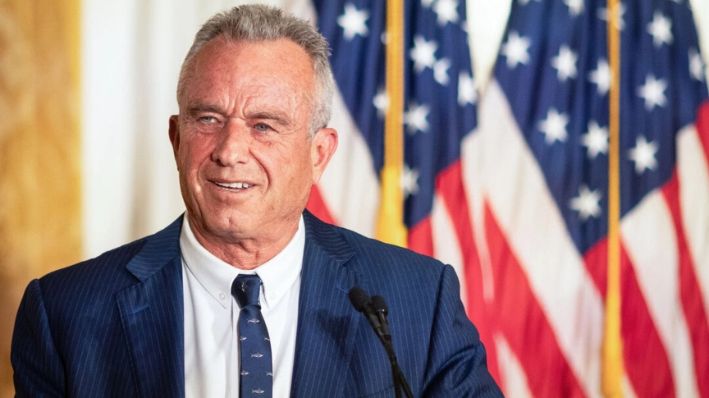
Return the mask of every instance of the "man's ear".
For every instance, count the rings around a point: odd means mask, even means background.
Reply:
[[[317,183],[333,155],[334,154],[338,144],[338,134],[336,130],[332,128],[321,128],[316,132],[312,138],[311,147],[311,158],[313,170],[313,183]]]
[[[173,151],[174,156],[176,160],[180,142],[179,125],[179,115],[172,115],[169,119],[169,138],[172,145]]]

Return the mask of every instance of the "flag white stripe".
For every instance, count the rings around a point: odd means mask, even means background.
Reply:
[[[709,314],[709,231],[707,227],[709,223],[709,172],[707,168],[709,161],[705,157],[697,131],[693,124],[681,131],[678,135],[678,149],[677,166],[680,185],[680,194],[681,214],[688,245],[694,264],[694,269],[702,294],[705,314]]]
[[[623,397],[626,398],[637,398],[637,395],[630,381],[627,377],[627,374],[624,374],[621,383],[621,388],[623,393]]]
[[[485,199],[482,181],[482,172],[486,157],[490,155],[482,151],[481,136],[477,130],[465,138],[462,143],[461,153],[462,173],[465,192],[469,208],[473,233],[475,237],[475,248],[478,254],[481,269],[483,297],[486,302],[491,302],[494,298],[494,285],[491,262],[488,247],[489,247],[485,231],[485,222],[484,207]]]
[[[494,337],[495,345],[497,349],[497,357],[502,379],[504,384],[502,387],[508,397],[531,397],[533,396],[528,385],[526,374],[518,359],[510,348],[504,336],[497,334]]]
[[[339,132],[339,148],[335,153],[319,184],[321,193],[333,216],[339,225],[352,229],[367,236],[375,236],[375,224],[379,199],[379,182],[374,170],[372,158],[367,145],[352,118],[338,90],[336,90],[333,103],[333,115],[330,125]]]
[[[461,290],[460,294],[463,299],[463,303],[467,309],[468,304],[466,299],[467,295],[467,288],[465,275],[463,258],[450,213],[439,196],[435,194],[431,217],[433,240],[434,254],[437,259],[452,266],[457,274],[460,281]]]
[[[625,246],[636,273],[637,279],[654,323],[669,359],[677,397],[698,397],[698,388],[694,376],[693,353],[686,321],[682,307],[679,289],[679,254],[672,219],[661,191],[657,190],[649,194],[630,212],[621,221],[622,238]]]

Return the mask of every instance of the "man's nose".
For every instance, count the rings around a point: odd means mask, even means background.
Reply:
[[[236,120],[230,119],[226,123],[221,132],[211,156],[212,160],[223,166],[232,166],[241,163],[245,163],[248,158],[250,142],[252,138],[248,127]]]

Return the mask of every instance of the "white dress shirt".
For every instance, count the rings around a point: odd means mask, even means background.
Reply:
[[[196,239],[185,215],[180,238],[183,273],[185,376],[185,397],[216,397],[239,398],[239,357],[237,324],[240,308],[231,294],[231,284],[238,274],[257,274],[263,282],[260,294],[261,309],[271,342],[274,381],[273,397],[288,397],[290,393],[295,351],[299,296],[305,237],[303,220],[301,219],[296,233],[284,249],[269,261],[250,271],[238,269],[219,259],[204,248]]]

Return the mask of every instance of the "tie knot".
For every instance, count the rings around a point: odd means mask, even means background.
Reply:
[[[235,297],[241,308],[248,306],[256,306],[260,308],[259,299],[261,280],[257,275],[243,274],[239,274],[235,279],[232,285],[232,295]]]

